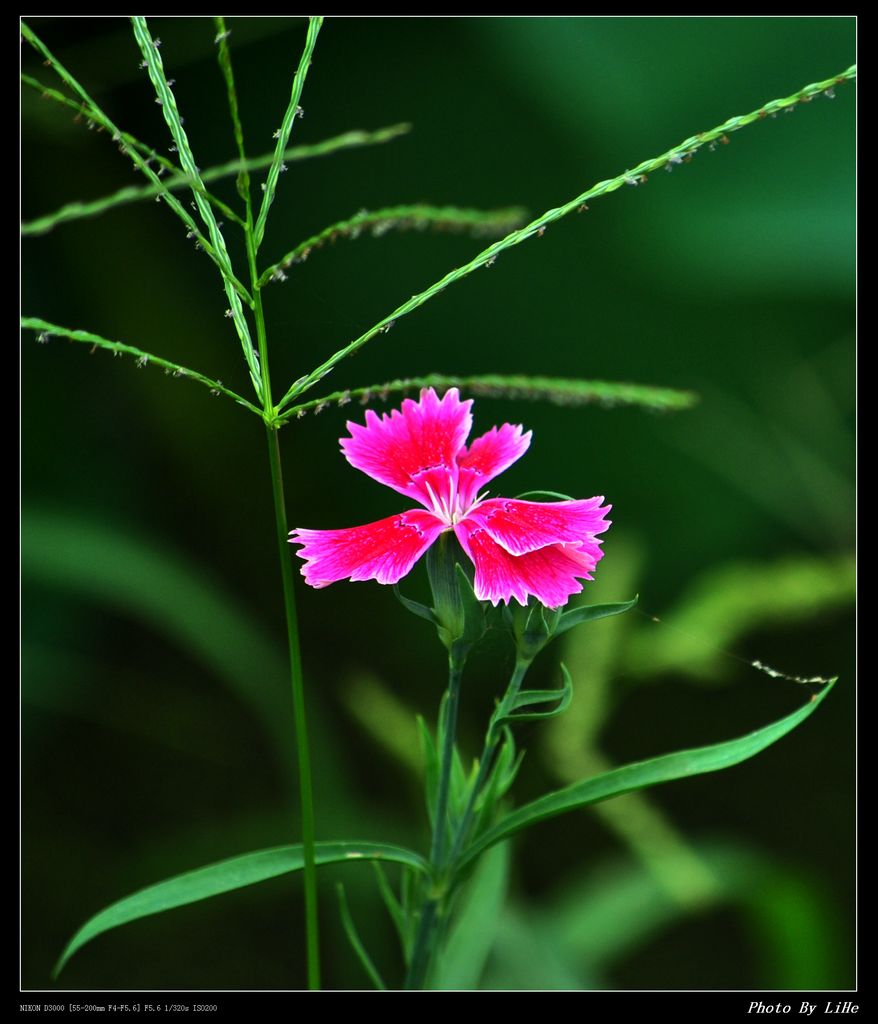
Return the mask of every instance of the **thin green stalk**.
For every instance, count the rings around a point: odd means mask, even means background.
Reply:
[[[304,689],[293,573],[288,543],[288,527],[284,496],[278,432],[266,425],[279,555],[284,595],[299,772],[303,851],[308,985],[311,990],[320,989],[320,966],[314,810],[310,750],[306,720]]]
[[[478,797],[490,774],[502,733],[495,725],[512,710],[513,705],[532,660],[518,659],[506,691],[492,718],[485,740],[485,744],[476,778],[471,790],[465,810],[458,827],[454,840],[450,856],[450,863],[454,863],[459,855],[467,836]]]
[[[252,202],[249,174],[245,168],[239,175],[238,189],[246,208],[246,245],[253,298],[262,391],[280,564],[285,607],[299,774],[304,869],[305,921],[308,988],[317,991],[321,985],[315,827],[312,776],[293,571],[288,542],[289,531],[285,503],[278,433],[270,424],[272,400],[264,310],[259,286]],[[224,22],[219,18],[220,64],[226,81],[235,137],[241,163],[246,167],[246,156],[230,57],[225,41]]]
[[[460,688],[465,659],[456,648],[452,648],[449,657],[449,681],[443,710],[441,759],[430,858],[432,880],[422,909],[414,944],[411,962],[405,984],[406,989],[422,988],[435,945],[436,929],[441,904],[445,896],[444,884],[438,880],[445,866],[445,844],[451,771],[454,753]]]

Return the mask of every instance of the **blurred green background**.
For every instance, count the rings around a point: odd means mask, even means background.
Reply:
[[[505,495],[540,487],[612,501],[614,522],[589,600],[641,596],[640,612],[578,631],[565,654],[578,687],[569,717],[520,737],[529,752],[515,794],[524,801],[587,770],[732,737],[779,717],[804,700],[804,690],[747,668],[752,658],[799,676],[840,674],[840,685],[812,720],[753,761],[543,825],[516,841],[505,906],[481,915],[480,945],[449,986],[669,988],[827,988],[853,985],[854,817],[853,541],[854,205],[855,86],[850,83],[679,167],[599,200],[435,298],[334,372],[332,389],[424,373],[527,373],[652,383],[697,390],[701,404],[677,415],[478,400],[476,431],[510,420],[534,429],[532,450],[499,481]],[[280,594],[264,438],[257,418],[198,387],[58,339],[40,347],[28,331],[23,350],[23,987],[44,987],[61,946],[89,915],[132,890],[189,868],[299,838]],[[411,121],[408,137],[293,165],[282,178],[261,253],[270,262],[319,229],[361,210],[413,201],[493,208],[522,203],[534,216],[697,132],[843,70],[856,59],[853,18],[328,19],[320,36],[292,142]],[[426,624],[411,618],[385,589],[369,583],[299,593],[315,763],[319,836],[428,843],[419,785],[409,762],[412,712],[434,719],[443,684],[443,653]],[[23,312],[120,340],[202,371],[245,393],[249,387],[217,274],[166,208],[148,200],[23,241]],[[75,988],[289,988],[304,985],[300,882],[289,877],[127,926],[88,945],[67,967],[60,985]],[[335,243],[265,291],[274,382],[278,391],[483,245],[465,235],[408,232]],[[107,137],[74,122],[71,112],[26,89],[23,98],[23,219],[140,181]],[[281,434],[291,524],[324,529],[358,524],[399,511],[399,497],[352,470],[337,452],[350,407],[298,421]],[[161,149],[170,142],[126,21],[40,18],[30,25],[119,125]],[[201,168],[235,156],[210,19],[151,20]],[[305,36],[302,19],[231,19],[231,47],[249,153],[270,152]],[[367,984],[339,926],[333,883],[344,880],[361,933],[391,985],[400,982],[395,940],[366,865],[322,872],[325,984],[338,988]],[[471,756],[512,657],[499,635],[474,660],[463,697],[462,744]],[[46,84],[59,85],[25,44],[24,69]],[[534,674],[555,685],[559,651],[549,650]],[[422,568],[405,585],[414,597],[425,587]],[[215,190],[234,204],[231,179]]]

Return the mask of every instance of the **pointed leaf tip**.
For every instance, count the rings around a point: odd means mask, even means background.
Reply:
[[[631,609],[638,603],[639,595],[629,601],[576,607],[564,612],[561,616],[555,631],[555,637],[576,626],[586,622],[623,613]]]
[[[52,972],[52,979],[56,979],[73,954],[98,935],[135,920],[212,897],[290,872],[301,870],[304,866],[303,846],[297,844],[256,851],[228,859],[176,876],[143,889],[110,905],[87,921],[75,934],[67,945]],[[417,853],[398,846],[373,842],[341,841],[317,843],[316,860],[318,865],[343,862],[352,858],[397,862],[422,872],[426,872],[426,863]]]

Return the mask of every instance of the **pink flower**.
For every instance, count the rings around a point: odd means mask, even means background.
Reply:
[[[454,387],[440,400],[432,388],[423,390],[418,402],[408,399],[388,416],[367,411],[365,427],[348,421],[349,437],[341,438],[341,450],[351,465],[423,506],[362,526],[337,530],[293,529],[289,542],[303,545],[297,554],[306,561],[301,570],[306,582],[317,589],[346,578],[354,581],[374,579],[383,584],[396,584],[444,531],[452,530],[475,567],[474,590],[478,600],[526,603],[530,594],[550,609],[565,604],[571,595],[582,591],[581,579],[592,580],[591,573],[603,553],[596,537],[611,525],[603,517],[612,506],[601,506],[604,497],[544,503],[489,497],[481,488],[517,460],[528,448],[532,434],[506,422],[465,445],[472,426],[471,400],[463,401]]]

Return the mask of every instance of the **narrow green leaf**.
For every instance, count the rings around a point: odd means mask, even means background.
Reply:
[[[420,903],[422,876],[409,868],[403,867],[400,888],[400,900],[403,913],[404,933],[402,942],[406,966],[410,965],[417,924],[414,908]]]
[[[456,282],[477,270],[491,265],[502,252],[532,238],[542,236],[548,226],[572,212],[582,210],[588,201],[615,191],[628,185],[636,185],[649,174],[691,157],[703,147],[764,118],[768,115],[792,108],[856,76],[855,65],[833,78],[807,85],[790,96],[770,101],[748,114],[731,117],[713,129],[695,134],[662,154],[645,160],[611,179],[601,181],[566,203],[546,211],[530,223],[484,249],[469,262],[453,270],[422,291],[412,296],[371,328],[339,350],[291,388],[282,405],[316,384],[341,362],[402,317],[412,312]]]
[[[406,965],[409,959],[408,944],[410,936],[406,921],[406,914],[402,904],[394,892],[380,862],[372,861],[380,894],[398,934]],[[404,873],[409,869],[403,868]]]
[[[405,597],[399,590],[398,586],[394,584],[393,591],[395,596],[406,609],[434,625],[438,625],[438,621],[432,609],[421,603]]]
[[[634,607],[639,599],[639,595],[630,601],[587,606],[578,606],[567,611],[562,614],[555,631],[555,636],[561,635],[568,630],[582,623],[623,613]]]
[[[493,727],[523,721],[531,721],[555,717],[565,711],[570,705],[573,694],[573,686],[571,677],[565,665],[561,662],[561,667],[564,678],[563,687],[558,690],[527,690],[519,692],[516,696],[508,713],[502,717],[492,721]],[[555,707],[549,710],[542,711],[520,712],[517,709],[553,701],[557,702]]]
[[[516,754],[514,738],[508,726],[503,728],[503,742],[496,760],[490,774],[488,782],[475,803],[477,815],[472,834],[479,835],[494,822],[496,809],[499,801],[509,790],[517,775],[525,754],[524,749]]]
[[[499,924],[508,886],[509,866],[509,844],[500,844],[487,853],[480,862],[463,894],[461,905],[456,915],[434,979],[434,987],[439,990],[471,990],[477,988],[486,962],[492,948]]]
[[[215,896],[291,872],[302,870],[304,866],[303,846],[297,844],[261,850],[235,857],[179,875],[143,889],[110,905],[86,922],[76,933],[65,948],[53,972],[56,978],[71,956],[85,944],[104,932],[138,919]],[[401,847],[373,842],[342,841],[317,843],[315,860],[319,865],[357,860],[380,860],[401,863],[422,872],[427,872],[427,864],[417,853]]]
[[[380,400],[385,401],[392,394],[413,392],[429,386],[443,391],[454,386],[466,393],[479,397],[519,400],[544,401],[561,406],[576,406],[588,404],[599,404],[607,407],[634,406],[656,411],[675,411],[691,407],[698,400],[692,392],[634,384],[543,377],[484,375],[466,377],[431,374],[427,376],[394,380],[387,383],[335,392],[324,397],[290,407],[279,419],[283,422],[294,416],[300,418],[310,412],[318,413],[332,405],[344,406],[356,398],[364,405]],[[276,408],[279,412],[304,388],[305,377],[293,384]],[[529,492],[548,494],[555,500],[572,500],[564,496],[558,499],[554,492]],[[389,317],[384,326],[388,330],[394,322]]]
[[[525,211],[519,207],[487,211],[452,207],[437,207],[424,204],[394,206],[373,211],[363,210],[349,218],[338,222],[300,243],[280,260],[265,270],[257,283],[262,286],[272,281],[284,279],[283,271],[291,266],[305,261],[313,251],[338,238],[356,239],[367,231],[374,237],[382,236],[390,231],[423,230],[428,227],[446,231],[470,231],[481,236],[501,234],[518,225],[524,220]]]
[[[266,182],[264,184],[263,198],[254,229],[254,244],[257,252],[263,238],[268,212],[273,202],[278,179],[283,165],[283,157],[295,119],[301,112],[299,102],[320,29],[323,23],[323,17],[309,17],[305,44],[298,68],[294,76],[290,100],[281,125],[277,132],[277,144]]]
[[[569,684],[565,678],[565,682],[561,689],[525,690],[518,693],[512,702],[510,710],[556,700],[565,695]]]
[[[39,340],[47,341],[53,336],[65,337],[70,340],[86,343],[112,352],[116,355],[129,355],[135,358],[137,366],[141,368],[150,365],[158,366],[173,376],[196,381],[208,387],[212,393],[225,395],[261,417],[263,411],[218,381],[192,370],[124,343],[112,341],[87,331],[70,329],[33,317],[21,317],[21,328],[39,332]]]
[[[812,714],[830,691],[836,680],[833,679],[805,705],[777,722],[736,739],[705,747],[678,752],[622,767],[546,795],[513,812],[474,842],[458,861],[458,869],[462,870],[488,848],[539,821],[638,789],[677,779],[719,770],[735,765],[755,755],[784,736]]]
[[[377,970],[357,931],[351,915],[343,884],[339,882],[337,888],[340,907],[340,914],[346,935],[360,962],[370,979],[378,990],[386,990],[386,985]]]

